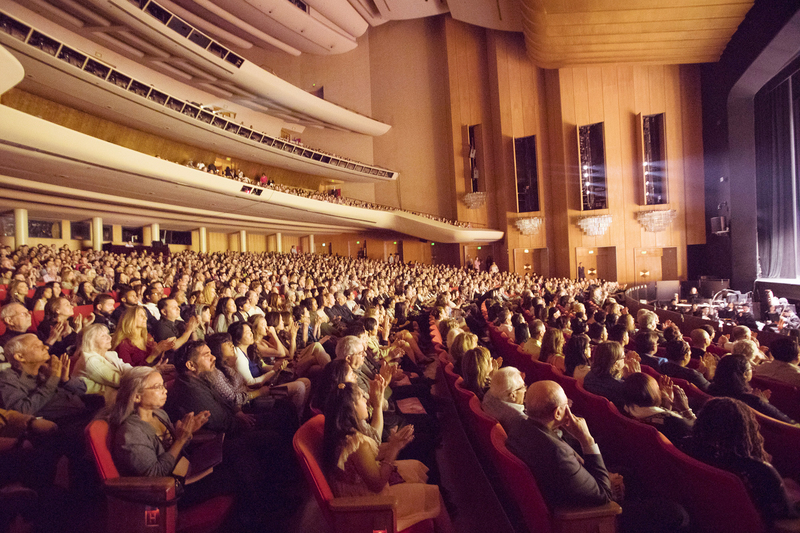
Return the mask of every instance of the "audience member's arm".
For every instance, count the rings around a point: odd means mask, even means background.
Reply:
[[[240,349],[236,349],[236,357],[235,366],[236,370],[244,379],[248,386],[252,386],[261,385],[272,377],[273,373],[269,372],[263,374],[257,378],[254,378],[249,367],[249,362],[246,356],[242,353]]]

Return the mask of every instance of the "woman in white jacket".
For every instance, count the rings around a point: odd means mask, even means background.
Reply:
[[[104,394],[107,403],[113,401],[117,391],[122,373],[126,370],[132,368],[131,364],[126,363],[119,358],[116,352],[110,351],[112,339],[106,326],[101,324],[92,324],[84,329],[80,355],[75,365],[75,373],[85,381],[87,386],[87,394]]]

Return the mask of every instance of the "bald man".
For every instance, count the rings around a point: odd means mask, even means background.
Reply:
[[[509,422],[507,447],[527,464],[534,476],[546,501],[551,508],[565,505],[583,507],[603,505],[612,499],[611,481],[598,447],[589,431],[585,421],[571,413],[566,395],[560,385],[552,381],[537,381],[528,388],[525,399],[527,418],[520,418]],[[573,449],[564,439],[565,433],[577,441],[580,450]],[[582,459],[577,455],[578,451],[582,452]]]

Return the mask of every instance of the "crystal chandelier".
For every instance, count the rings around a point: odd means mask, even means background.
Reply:
[[[535,234],[539,232],[541,228],[543,220],[542,217],[533,217],[529,218],[524,218],[515,220],[515,225],[520,232],[524,235],[530,235]]]
[[[586,235],[591,236],[601,236],[605,233],[612,222],[612,215],[598,215],[594,216],[589,216],[583,217],[577,222]]]
[[[668,210],[663,210],[641,211],[637,213],[637,221],[644,227],[645,231],[652,232],[659,232],[665,230],[676,216],[677,214],[676,210],[672,209]]]
[[[485,204],[486,200],[486,192],[472,192],[470,193],[466,193],[462,198],[465,205],[470,209],[477,209],[481,207]]]

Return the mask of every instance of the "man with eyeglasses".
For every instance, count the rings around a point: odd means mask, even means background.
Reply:
[[[490,387],[482,401],[482,409],[488,414],[498,420],[504,429],[508,430],[510,423],[519,418],[525,418],[524,409],[524,401],[526,389],[523,374],[517,369],[513,367],[505,367],[493,372]]]

